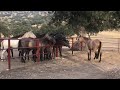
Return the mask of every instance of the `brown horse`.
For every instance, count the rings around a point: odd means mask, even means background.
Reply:
[[[98,59],[100,54],[100,58],[99,63],[101,61],[102,51],[101,52],[102,42],[101,41],[97,39],[93,40],[89,38],[85,37],[79,36],[79,39],[77,39],[81,42],[84,42],[86,45],[87,50],[88,54],[88,60],[91,60],[91,51],[94,50],[92,51],[96,54],[95,55],[94,59]]]
[[[32,49],[33,58],[32,56],[33,60],[33,61],[37,62],[36,61],[37,56],[36,55],[39,51],[40,53],[40,59],[43,60],[44,60],[44,58],[45,54],[44,56],[45,51],[49,51],[49,54],[53,53],[52,52],[52,48],[55,43],[56,42],[54,38],[53,38],[47,34],[43,34],[45,35],[37,35],[38,41],[39,42],[38,45],[40,47],[37,51],[36,44],[36,40],[32,39],[34,38],[28,38],[30,39],[26,38],[19,40],[18,47],[21,52],[21,56],[20,54],[21,58],[21,62],[25,63],[26,57],[27,55],[29,61],[29,53]],[[22,47],[26,47],[27,48],[22,48]]]

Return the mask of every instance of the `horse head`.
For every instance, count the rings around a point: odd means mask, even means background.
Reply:
[[[65,46],[69,48],[70,48],[70,45],[68,40],[64,40],[63,42],[63,46]]]
[[[56,42],[56,40],[51,36],[47,33],[44,37],[44,39],[47,39],[50,43],[55,44]]]

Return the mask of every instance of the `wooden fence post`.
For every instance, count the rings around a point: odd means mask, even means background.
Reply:
[[[8,40],[8,69],[6,70],[10,70],[11,67],[10,62],[10,37]]]

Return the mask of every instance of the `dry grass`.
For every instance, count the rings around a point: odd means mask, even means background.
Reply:
[[[103,37],[110,38],[120,38],[120,32],[118,31],[101,31],[103,32],[99,32],[97,36],[98,37],[102,37],[105,38]]]

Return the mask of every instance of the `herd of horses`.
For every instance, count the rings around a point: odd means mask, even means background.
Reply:
[[[66,46],[66,47],[70,48],[70,46],[69,42],[66,37],[63,33],[47,33],[45,34],[33,34],[37,37],[36,38],[30,37],[22,37],[24,34],[19,35],[11,38],[10,43],[11,52],[12,56],[10,57],[13,57],[13,49],[11,48],[18,48],[19,53],[19,57],[20,57],[22,63],[25,63],[27,58],[29,61],[29,54],[31,50],[32,52],[32,59],[35,63],[38,57],[40,57],[38,58],[42,61],[47,59],[50,60],[55,59],[56,53],[57,48],[58,48],[60,57],[62,57],[62,46]],[[88,54],[88,60],[91,60],[91,51],[92,49],[95,53],[95,55],[94,59],[98,59],[99,55],[100,57],[99,63],[101,60],[102,53],[101,49],[102,45],[101,41],[97,39],[95,40],[91,40],[90,38],[79,36],[78,39],[80,42],[84,42],[86,45],[87,50]],[[5,55],[3,54],[7,51],[8,53],[8,39],[7,41],[6,39],[1,41],[1,60],[5,60]],[[21,37],[23,38],[20,38]],[[37,46],[39,47],[36,47]]]
[[[13,58],[13,49],[11,48],[18,48],[20,59],[21,57],[21,62],[25,63],[26,58],[27,59],[29,60],[29,52],[32,51],[32,55],[33,61],[35,61],[36,63],[37,55],[36,53],[40,53],[40,60],[42,60],[42,61],[46,59],[51,60],[49,59],[55,58],[55,53],[56,55],[55,51],[57,47],[58,48],[60,53],[61,58],[62,56],[62,46],[66,46],[70,48],[69,42],[66,38],[66,36],[60,33],[54,33],[48,34],[49,33],[45,34],[36,34],[36,39],[31,37],[22,37],[22,39],[19,38],[22,36],[23,36],[23,34],[13,37],[12,38],[10,41],[11,53]],[[8,40],[4,40],[2,41],[1,42],[1,49],[3,49],[1,53],[1,60],[4,60],[5,58],[4,52],[5,53],[7,50],[8,52]],[[36,46],[36,43],[38,43],[38,47],[40,47],[39,50]],[[18,39],[13,39],[16,38]]]

